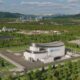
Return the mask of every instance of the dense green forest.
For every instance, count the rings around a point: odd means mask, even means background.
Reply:
[[[25,73],[25,74],[21,76],[20,74],[15,75],[17,76],[13,76],[10,74],[5,75],[7,76],[1,77],[0,76],[0,80],[80,80],[80,59],[76,59],[78,60],[74,60],[72,63],[72,61],[68,61],[61,65],[60,63],[58,66],[55,66],[53,63],[53,66],[50,66],[49,64],[48,69],[46,69],[42,68],[41,70],[29,71],[31,72]]]

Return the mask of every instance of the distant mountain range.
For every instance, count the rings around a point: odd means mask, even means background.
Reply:
[[[23,14],[16,13],[4,12],[0,12],[0,18],[17,18],[21,16]]]
[[[55,15],[45,16],[42,18],[46,19],[59,18],[80,18],[80,14],[76,14],[72,15]]]
[[[0,18],[23,18],[21,19],[26,18],[34,18],[38,16],[34,15],[28,15],[17,13],[5,12],[0,12]]]
[[[49,18],[60,17],[63,18],[61,17],[66,18],[70,17],[73,18],[80,18],[80,14],[72,15],[48,15],[42,16],[44,15],[28,15],[17,13],[4,12],[0,12],[0,18],[16,18],[25,17],[30,18],[28,17],[32,18],[35,18],[40,16],[44,18]]]

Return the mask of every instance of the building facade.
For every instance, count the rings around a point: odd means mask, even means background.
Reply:
[[[38,61],[38,60],[44,63],[52,62],[56,59],[64,56],[65,54],[65,46],[63,42],[53,42],[49,43],[32,43],[32,44],[29,48],[29,49],[24,52],[24,56],[26,60],[29,60]]]
[[[0,28],[0,32],[10,32],[17,31],[17,29],[13,28],[7,28],[5,25],[4,28],[3,26],[1,30]]]

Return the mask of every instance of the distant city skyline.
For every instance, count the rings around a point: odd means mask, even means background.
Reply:
[[[26,14],[40,14],[38,15],[43,14],[76,14],[80,13],[80,0],[0,0],[0,11],[7,12],[21,13]]]

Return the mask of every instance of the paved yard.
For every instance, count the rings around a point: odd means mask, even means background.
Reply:
[[[31,69],[39,67],[43,65],[44,65],[44,64],[38,61],[39,62],[32,62],[26,61],[24,57],[23,58],[23,54],[17,55],[15,53],[11,53],[4,51],[3,50],[0,54],[2,54],[15,62],[21,65],[26,69],[28,70]]]
[[[1,54],[7,57],[13,61],[19,64],[25,68],[25,70],[30,70],[38,68],[45,66],[45,67],[50,64],[53,64],[51,65],[56,64],[57,65],[58,64],[65,61],[66,60],[70,60],[80,58],[80,56],[70,58],[70,59],[59,60],[51,63],[45,64],[42,63],[38,61],[39,62],[32,62],[26,61],[24,57],[23,58],[23,53],[19,55],[20,54],[10,53],[5,51],[1,51],[0,54]]]

